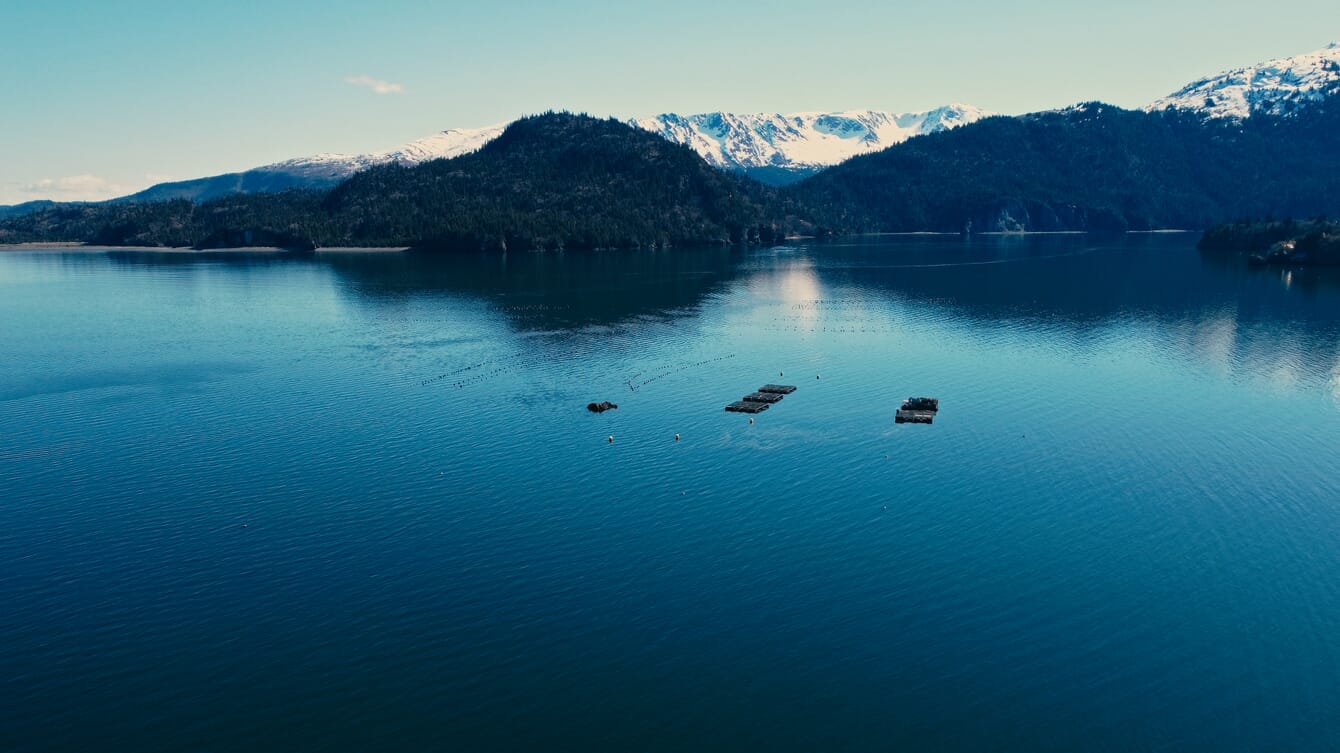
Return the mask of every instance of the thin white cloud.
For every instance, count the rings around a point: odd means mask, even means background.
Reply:
[[[52,199],[66,201],[74,201],[97,200],[116,197],[128,193],[123,186],[96,175],[87,174],[54,178],[45,178],[34,183],[22,186],[19,190],[30,199]]]
[[[366,87],[370,89],[375,93],[379,95],[396,94],[400,94],[405,91],[405,87],[399,83],[394,83],[374,78],[367,75],[345,77],[345,83],[352,85]]]

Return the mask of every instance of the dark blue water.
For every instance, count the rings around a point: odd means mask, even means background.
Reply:
[[[782,248],[434,259],[392,254],[324,255],[308,260],[163,254],[0,253],[0,750],[509,750],[1337,750],[1340,739],[1340,279],[1313,271],[1260,271],[1197,253],[1186,236],[900,239]],[[767,381],[798,384],[798,391],[751,423],[721,407]],[[942,408],[934,426],[894,425],[896,403],[912,393],[939,396]],[[607,398],[621,407],[598,417],[583,406]]]

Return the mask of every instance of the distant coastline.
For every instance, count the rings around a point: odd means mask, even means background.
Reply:
[[[152,246],[91,244],[78,241],[38,241],[34,242],[0,244],[0,253],[10,252],[123,253],[146,253],[191,255],[232,254],[295,254],[294,250],[273,246],[228,247],[200,249],[188,246]],[[414,247],[402,246],[343,246],[319,247],[310,252],[317,254],[342,253],[399,253],[409,251]],[[962,233],[935,231],[908,231],[904,232],[877,232],[844,234],[849,238],[872,237],[905,237],[928,236],[960,237]],[[1076,230],[1060,231],[988,231],[973,233],[971,235],[996,237],[1013,236],[1066,235],[1086,235],[1094,231]],[[1180,229],[1124,230],[1128,234],[1183,234],[1201,231]],[[801,241],[818,239],[813,235],[791,235],[785,241]]]

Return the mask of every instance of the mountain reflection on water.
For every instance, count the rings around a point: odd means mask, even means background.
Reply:
[[[593,327],[618,328],[643,318],[691,320],[706,300],[726,296],[733,287],[788,284],[798,290],[775,291],[779,299],[808,305],[757,325],[778,333],[871,333],[891,327],[891,307],[921,307],[943,320],[986,329],[1013,321],[1043,323],[1045,331],[1081,343],[1115,323],[1141,323],[1169,343],[1226,371],[1275,374],[1278,380],[1319,383],[1340,392],[1336,351],[1340,348],[1340,269],[1250,269],[1240,255],[1190,252],[1191,234],[1135,234],[1113,237],[1062,234],[1022,236],[922,236],[876,237],[794,244],[770,249],[713,248],[607,252],[437,255],[421,253],[325,253],[308,258],[255,253],[197,255],[147,252],[45,254],[29,258],[36,262],[92,271],[109,265],[163,271],[182,280],[221,271],[240,279],[278,269],[333,277],[341,298],[352,305],[385,311],[446,298],[474,307],[475,321],[491,320],[516,333],[558,332]]]
[[[332,254],[319,261],[340,278],[344,295],[358,306],[393,307],[419,297],[456,296],[476,301],[512,329],[520,332],[618,326],[641,317],[687,317],[707,299],[733,286],[788,285],[793,289],[776,294],[809,313],[807,326],[874,333],[876,326],[889,326],[886,305],[930,307],[939,316],[966,326],[986,326],[1018,319],[1045,323],[1046,331],[1081,341],[1115,322],[1142,322],[1168,341],[1221,367],[1257,371],[1276,367],[1329,376],[1340,348],[1340,269],[1249,269],[1239,255],[1188,253],[1193,235],[1134,234],[1116,238],[1065,234],[1053,236],[1013,236],[868,238],[746,251],[737,249],[675,249],[647,252],[433,256],[413,254]],[[801,331],[794,315],[763,325]]]
[[[737,248],[709,248],[613,252],[435,255],[412,252],[397,254],[333,254],[321,258],[344,283],[344,290],[353,300],[368,305],[391,307],[414,298],[452,295],[481,302],[518,330],[577,328],[590,325],[611,326],[638,316],[668,316],[688,310],[735,279],[746,253]]]

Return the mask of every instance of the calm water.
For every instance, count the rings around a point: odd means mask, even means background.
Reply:
[[[903,239],[769,249],[427,259],[398,255],[325,255],[306,260],[66,253],[0,253],[0,748],[7,751],[550,750],[1340,750],[1340,278],[1254,269],[1199,256],[1190,237],[1066,238]],[[800,389],[751,424],[721,407],[769,380]],[[894,425],[897,400],[915,393],[942,398],[934,426]],[[583,406],[608,398],[621,408],[597,417]]]

